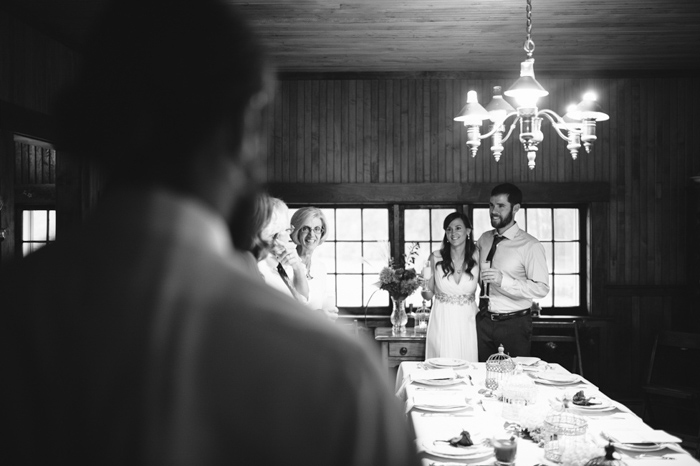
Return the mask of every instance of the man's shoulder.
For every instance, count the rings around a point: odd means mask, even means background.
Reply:
[[[534,236],[526,231],[522,229],[519,229],[515,235],[515,239],[516,239],[530,245],[539,244],[540,244],[540,241]]]
[[[495,232],[495,230],[491,229],[493,230],[488,230],[481,234],[476,243],[478,245],[482,244],[487,241],[491,241],[493,239]]]

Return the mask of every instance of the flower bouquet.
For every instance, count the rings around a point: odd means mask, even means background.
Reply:
[[[418,254],[419,244],[415,243],[410,249],[408,254],[404,254],[399,263],[392,258],[388,259],[388,265],[383,267],[379,274],[379,282],[376,284],[379,288],[388,292],[394,304],[391,316],[391,321],[395,332],[400,333],[405,332],[405,327],[408,320],[405,310],[405,300],[418,289],[420,285],[417,274],[414,268],[415,259]]]

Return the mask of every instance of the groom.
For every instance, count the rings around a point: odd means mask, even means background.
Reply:
[[[486,361],[490,355],[497,353],[498,346],[502,344],[506,353],[512,356],[530,356],[532,328],[532,318],[530,311],[533,300],[545,297],[549,292],[549,274],[543,246],[537,239],[520,228],[515,221],[515,216],[521,206],[523,196],[521,190],[512,184],[506,183],[493,188],[489,203],[490,220],[494,229],[483,233],[477,242],[482,268],[479,273],[482,284],[482,296],[488,288],[488,298],[481,297],[477,319],[477,330],[479,361]]]

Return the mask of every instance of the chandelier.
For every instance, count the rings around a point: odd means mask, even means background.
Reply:
[[[548,119],[559,136],[567,142],[567,147],[573,159],[577,158],[581,144],[589,154],[596,139],[596,121],[604,121],[609,119],[608,115],[603,113],[592,92],[587,92],[579,104],[569,106],[563,118],[550,109],[538,109],[537,100],[549,94],[535,79],[533,54],[535,45],[531,37],[532,21],[532,0],[526,0],[526,39],[523,47],[527,55],[527,59],[521,63],[520,78],[505,92],[505,96],[513,98],[517,104],[515,109],[503,97],[500,86],[493,87],[493,99],[485,108],[478,103],[477,94],[473,89],[468,92],[466,104],[454,120],[463,122],[467,129],[467,143],[472,157],[476,156],[481,140],[492,136],[491,151],[496,161],[499,161],[504,148],[503,143],[508,140],[518,122],[520,127],[520,140],[527,155],[529,168],[534,169],[538,146],[544,137],[540,127],[544,116]],[[480,128],[485,120],[491,120],[491,126],[486,134],[480,134]],[[505,126],[507,119],[515,117],[506,134]]]

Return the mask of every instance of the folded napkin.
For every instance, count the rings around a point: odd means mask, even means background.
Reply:
[[[428,370],[418,371],[411,373],[409,377],[412,381],[431,380],[454,379],[457,375],[454,369],[438,369],[434,370]]]
[[[457,391],[423,391],[417,392],[413,395],[413,404],[416,406],[421,406],[441,408],[448,408],[467,407],[467,401],[464,393]]]
[[[655,430],[645,426],[636,429],[632,429],[628,426],[622,427],[617,428],[615,427],[607,427],[603,432],[604,436],[617,443],[629,444],[648,443],[681,443],[681,439],[662,430]]]

